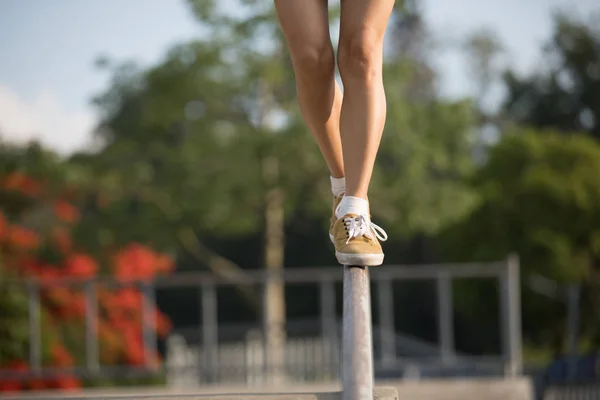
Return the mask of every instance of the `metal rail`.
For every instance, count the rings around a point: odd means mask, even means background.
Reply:
[[[347,392],[356,396],[343,399],[373,399],[356,395],[362,387],[372,387],[373,367],[370,278],[376,287],[381,329],[378,333],[381,340],[382,362],[389,367],[412,361],[396,359],[393,281],[432,280],[437,283],[438,291],[440,354],[442,361],[449,366],[457,366],[465,362],[482,361],[478,359],[468,360],[455,352],[453,331],[452,280],[462,278],[475,277],[495,279],[499,284],[500,310],[503,344],[502,355],[496,358],[504,361],[506,376],[520,376],[522,368],[519,265],[518,258],[513,256],[506,260],[490,263],[422,265],[413,267],[388,265],[370,270],[360,267],[345,266],[342,275],[339,267],[299,268],[286,269],[282,274],[270,274],[263,271],[246,271],[243,277],[224,278],[205,273],[182,273],[150,280],[121,281],[111,277],[100,277],[85,280],[69,278],[48,281],[35,279],[7,281],[2,283],[20,285],[28,295],[29,311],[29,371],[13,371],[0,368],[0,378],[20,379],[56,376],[67,373],[82,377],[115,376],[143,376],[165,373],[166,366],[155,365],[152,355],[156,353],[156,337],[150,328],[153,324],[156,290],[195,287],[199,289],[198,300],[202,323],[202,348],[208,351],[201,354],[201,365],[207,371],[214,371],[217,361],[212,352],[218,347],[217,288],[240,284],[264,285],[269,279],[280,279],[289,284],[318,284],[320,289],[322,335],[330,340],[332,348],[338,349],[335,284],[343,281],[343,312],[342,375]],[[123,366],[109,366],[100,364],[96,320],[98,309],[98,288],[114,288],[133,285],[141,290],[146,300],[143,309],[143,330],[146,355],[145,365],[134,368]],[[45,289],[60,286],[79,288],[85,295],[85,312],[86,352],[85,363],[72,368],[53,368],[42,364],[41,345],[42,336],[41,297]],[[339,362],[338,352],[332,350],[330,357],[333,366]],[[435,360],[414,360],[423,365]],[[208,381],[214,381],[216,377],[210,376]]]
[[[324,267],[289,268],[283,270],[280,274],[262,270],[245,270],[243,275],[229,276],[225,277],[203,272],[184,272],[148,280],[133,280],[129,281],[117,280],[111,276],[102,276],[89,279],[73,278],[58,278],[48,282],[40,282],[36,279],[24,280],[5,280],[3,284],[23,285],[28,283],[52,286],[75,286],[96,283],[108,288],[113,287],[136,286],[150,284],[158,289],[174,287],[172,288],[196,287],[206,285],[228,286],[243,284],[263,284],[270,279],[282,279],[287,283],[314,283],[323,280],[338,282],[342,280],[338,267]],[[371,272],[372,280],[387,280],[391,279],[406,280],[418,280],[435,279],[442,274],[449,278],[487,278],[501,277],[506,271],[506,261],[487,263],[453,264],[438,264],[411,266],[401,265],[389,265]]]

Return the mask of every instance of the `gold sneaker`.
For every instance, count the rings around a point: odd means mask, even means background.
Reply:
[[[384,254],[379,241],[386,241],[388,237],[386,233],[382,228],[371,222],[366,215],[347,214],[343,217],[335,221],[333,228],[333,241],[336,251],[336,257],[339,262],[344,265],[367,266],[377,266],[382,264],[384,259]]]

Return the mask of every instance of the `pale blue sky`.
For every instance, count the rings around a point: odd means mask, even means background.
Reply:
[[[107,86],[107,75],[94,69],[93,62],[99,55],[105,54],[117,60],[132,59],[143,65],[148,65],[159,60],[169,46],[202,34],[191,16],[183,0],[0,0],[0,132],[14,140],[24,140],[35,136],[64,153],[85,145],[95,121],[94,111],[89,104],[90,97]],[[539,63],[539,50],[542,43],[551,34],[551,11],[558,7],[585,15],[600,7],[594,0],[424,0],[425,17],[432,31],[446,48],[437,53],[435,60],[442,77],[442,92],[449,95],[462,95],[468,93],[470,89],[463,59],[453,46],[467,33],[481,27],[487,27],[496,31],[507,48],[508,59],[522,71],[526,71]],[[222,0],[225,6],[234,0]]]

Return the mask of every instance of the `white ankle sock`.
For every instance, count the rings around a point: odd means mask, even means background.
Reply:
[[[333,194],[337,197],[344,193],[346,189],[345,177],[339,178],[335,178],[331,176],[330,177],[332,190]]]
[[[337,218],[341,218],[345,215],[349,213],[362,215],[369,216],[369,204],[367,200],[362,198],[350,196],[344,196],[341,201],[336,211]]]

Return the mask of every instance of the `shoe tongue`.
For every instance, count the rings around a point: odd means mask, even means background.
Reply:
[[[353,238],[352,240],[361,240],[366,242],[374,240],[372,234],[364,234]],[[360,214],[350,213],[346,213],[342,218],[343,222],[349,219],[353,220],[360,216]],[[366,216],[364,216],[366,219],[366,223],[368,224],[370,223],[370,219]],[[369,233],[371,230],[369,227],[368,229]]]
[[[341,218],[343,219],[350,218],[354,219],[360,216],[360,214],[352,213],[347,213]],[[370,217],[366,215],[363,215],[367,222],[370,222]]]

